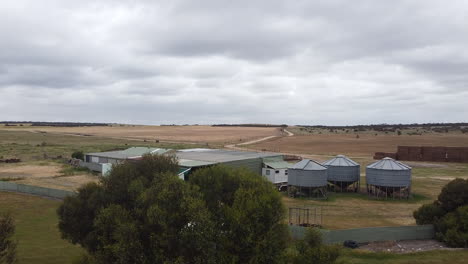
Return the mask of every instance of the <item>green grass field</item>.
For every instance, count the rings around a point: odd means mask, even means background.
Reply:
[[[73,245],[61,239],[57,226],[58,220],[56,210],[61,201],[54,200],[28,195],[6,192],[0,192],[0,212],[10,211],[15,219],[16,229],[16,237],[18,241],[18,255],[20,264],[43,264],[47,263],[54,264],[70,263],[72,259],[84,252],[79,246]]]
[[[16,227],[16,237],[19,242],[18,249],[19,263],[36,264],[71,263],[72,259],[78,256],[84,252],[81,248],[61,239],[57,226],[58,218],[57,220],[56,209],[59,205],[60,201],[52,200],[34,196],[5,192],[0,192],[0,212],[7,211],[12,212],[15,219]],[[372,253],[355,250],[344,250],[343,255],[339,258],[338,263],[345,264],[369,264],[373,263],[380,264],[400,264],[421,263],[440,264],[448,262],[452,264],[466,263],[466,259],[468,259],[468,250],[456,251],[435,251],[406,254],[376,253]]]

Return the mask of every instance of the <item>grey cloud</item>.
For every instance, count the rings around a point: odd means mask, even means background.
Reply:
[[[0,119],[145,123],[204,123],[249,122],[302,124],[306,123],[335,124],[466,121],[468,73],[468,30],[465,19],[468,4],[463,1],[397,1],[387,2],[367,0],[353,1],[231,1],[131,1],[123,0],[89,1],[29,0],[2,1],[0,12]]]

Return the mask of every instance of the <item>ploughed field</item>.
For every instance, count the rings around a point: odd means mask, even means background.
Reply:
[[[70,127],[42,127],[32,126],[0,127],[1,130],[20,131],[29,131],[39,133],[54,133],[81,136],[95,136],[111,138],[134,139],[152,141],[184,142],[197,143],[217,143],[221,144],[232,143],[240,143],[251,140],[271,136],[275,136],[280,134],[279,128],[269,127],[223,127],[201,126],[117,126]]]
[[[439,146],[468,147],[468,134],[456,133],[435,133],[419,135],[389,135],[381,133],[377,135],[370,133],[337,134],[330,133],[326,134],[295,135],[291,137],[280,137],[247,146],[251,149],[299,154],[330,155],[334,155],[341,154],[358,157],[372,157],[375,152],[397,152],[397,146]]]

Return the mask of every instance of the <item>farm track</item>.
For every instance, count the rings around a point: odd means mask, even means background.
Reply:
[[[226,148],[230,149],[248,151],[252,151],[252,149],[251,149],[240,147],[238,146],[242,146],[249,145],[259,143],[265,141],[277,139],[285,136],[268,136],[262,138],[245,142],[237,144],[230,144],[223,146]],[[283,130],[286,134],[287,132],[287,137],[290,137],[295,135],[291,132],[285,129]]]

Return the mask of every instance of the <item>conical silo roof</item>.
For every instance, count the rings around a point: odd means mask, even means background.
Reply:
[[[381,160],[371,164],[366,167],[372,169],[389,170],[411,170],[411,167],[407,165],[397,161],[391,158],[387,157]]]
[[[337,156],[321,164],[324,166],[350,167],[359,166],[359,164],[354,161],[343,155],[337,155]]]
[[[316,162],[312,160],[306,159],[303,160],[295,164],[291,169],[306,170],[326,170],[327,168]]]

